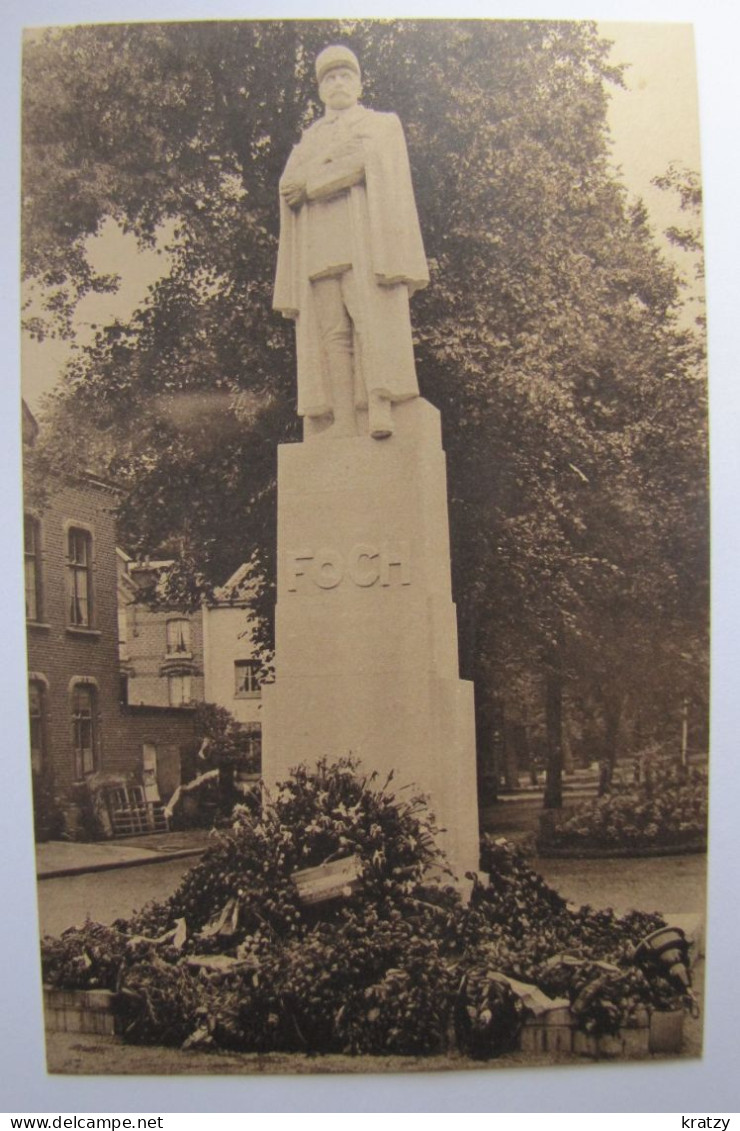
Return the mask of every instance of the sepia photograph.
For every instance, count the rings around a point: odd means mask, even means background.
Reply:
[[[84,23],[23,31],[21,221],[23,531],[29,751],[39,943],[38,978],[48,1073],[57,1076],[297,1075],[564,1070],[697,1061],[704,1049],[708,829],[710,632],[708,397],[702,177],[694,32],[690,24],[528,19],[342,19]]]

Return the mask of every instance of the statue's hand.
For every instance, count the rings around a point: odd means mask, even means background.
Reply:
[[[306,186],[304,182],[292,181],[281,183],[280,193],[290,207],[297,210],[307,200],[306,191]]]

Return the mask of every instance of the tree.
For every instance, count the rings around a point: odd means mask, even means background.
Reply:
[[[652,183],[662,190],[677,194],[681,211],[688,214],[690,222],[687,227],[670,226],[664,233],[671,244],[696,256],[694,264],[694,281],[702,284],[705,276],[703,239],[701,230],[703,193],[700,176],[696,171],[681,166],[674,161],[661,176],[654,178]]]
[[[404,122],[433,285],[415,300],[416,352],[422,393],[441,408],[448,456],[454,587],[459,608],[462,675],[474,679],[481,725],[524,670],[541,674],[550,754],[546,803],[560,804],[563,696],[571,684],[623,703],[626,673],[649,663],[647,642],[674,637],[679,619],[700,633],[706,611],[703,395],[695,339],[678,325],[679,279],[660,255],[641,206],[632,207],[608,168],[607,84],[621,81],[593,24],[531,21],[274,21],[71,28],[48,33],[28,44],[25,71],[24,251],[27,275],[45,286],[48,325],[68,333],[76,296],[97,285],[84,260],[85,241],[110,217],[144,243],[167,239],[173,266],[128,325],[106,326],[72,366],[50,412],[49,459],[77,460],[66,439],[85,422],[88,450],[130,488],[120,519],[131,550],[173,543],[183,564],[169,598],[193,601],[249,557],[266,577],[259,608],[268,641],[274,602],[275,442],[298,437],[293,411],[294,362],[291,335],[270,310],[277,232],[276,183],[290,147],[317,108],[311,65],[318,48],[338,39],[353,47],[364,64],[366,104],[398,112]],[[677,651],[666,646],[665,684],[676,677]]]

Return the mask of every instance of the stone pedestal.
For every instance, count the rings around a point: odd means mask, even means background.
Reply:
[[[322,757],[356,756],[365,771],[395,772],[393,789],[412,783],[428,795],[439,825],[446,829],[441,843],[458,877],[478,868],[478,816],[476,788],[473,686],[458,677],[456,613],[451,597],[445,456],[441,446],[439,412],[425,401],[418,399],[394,407],[395,434],[381,442],[364,435],[341,440],[318,436],[306,443],[280,446],[278,480],[278,602],[276,612],[276,682],[263,688],[263,772],[268,788],[302,762],[312,767]]]

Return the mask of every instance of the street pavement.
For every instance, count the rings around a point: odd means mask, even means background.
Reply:
[[[183,875],[196,861],[196,857],[168,859],[163,856],[154,866],[132,866],[50,878],[38,881],[37,890],[40,935],[58,936],[70,926],[82,926],[87,918],[100,923],[109,924],[119,918],[127,918],[150,902],[164,900],[175,891]]]
[[[210,831],[197,829],[93,843],[51,842],[37,845],[36,853],[39,930],[41,935],[58,935],[68,927],[82,925],[87,918],[107,924],[118,918],[126,918],[152,900],[165,900],[176,888],[182,876],[197,860],[209,843]]]
[[[186,858],[199,855],[208,844],[209,831],[200,829],[145,835],[124,839],[91,843],[52,841],[38,844],[36,848],[36,870],[38,879],[48,879],[153,863],[160,863],[165,859]]]

